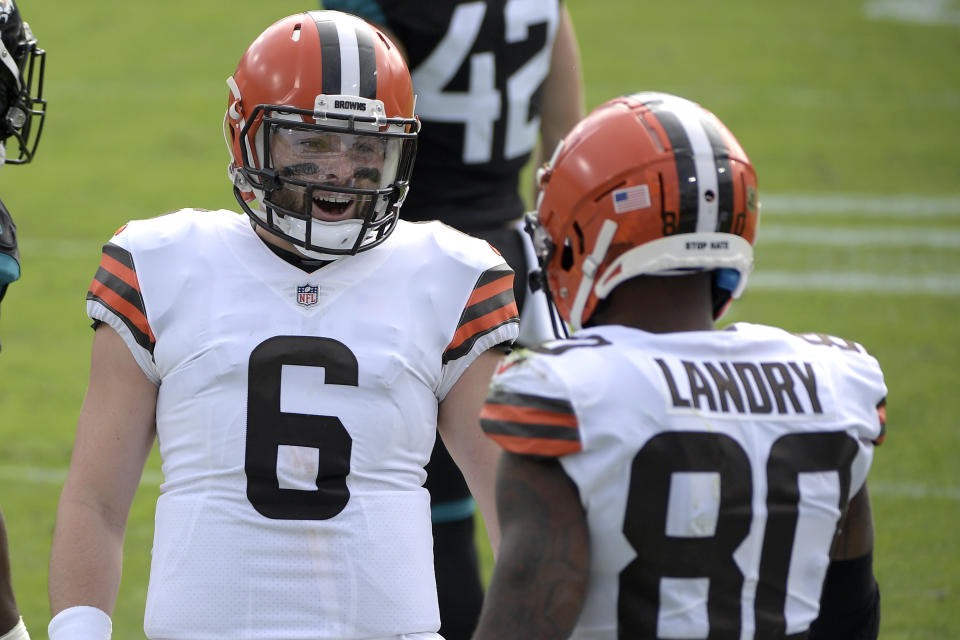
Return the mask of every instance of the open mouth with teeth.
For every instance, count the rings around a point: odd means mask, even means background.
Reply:
[[[354,199],[344,194],[328,192],[314,192],[312,199],[312,213],[313,217],[340,219],[346,217],[347,212]]]

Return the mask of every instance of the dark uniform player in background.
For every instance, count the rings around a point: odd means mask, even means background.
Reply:
[[[547,325],[534,314],[546,305],[524,305],[528,292],[524,238],[517,222],[525,211],[518,178],[540,139],[540,163],[548,157],[559,141],[584,113],[578,49],[567,10],[558,0],[507,0],[416,2],[401,0],[322,0],[322,6],[359,15],[385,28],[406,51],[417,97],[416,112],[422,122],[416,168],[416,180],[405,201],[400,216],[413,221],[437,219],[495,245],[516,273],[515,296],[522,313],[519,343],[535,343],[547,337],[538,327]],[[432,496],[435,554],[443,636],[451,640],[469,637],[478,616],[483,596],[474,541],[474,504],[459,472],[439,439],[428,469],[427,487]]]
[[[9,555],[7,539],[2,512],[0,512],[0,640],[29,640],[29,636],[19,612],[12,586]]]
[[[718,331],[714,321],[743,290],[751,269],[759,212],[755,170],[735,137],[714,115],[691,101],[663,93],[639,93],[602,104],[569,134],[541,177],[541,197],[531,226],[547,286],[561,317],[577,331],[571,337],[513,353],[494,377],[481,417],[482,428],[506,449],[498,469],[497,503],[501,534],[499,554],[475,639],[657,638],[870,640],[878,634],[879,592],[872,570],[873,528],[866,479],[876,445],[884,439],[886,386],[878,362],[856,343],[820,334],[795,334],[776,327],[740,322]]]
[[[25,164],[33,158],[45,113],[45,103],[42,98],[42,86],[45,52],[37,48],[37,42],[28,25],[23,21],[13,0],[0,0],[0,164]],[[0,512],[0,640],[30,640],[21,618],[12,588],[7,538],[3,517]],[[20,277],[20,269],[16,230],[11,215],[0,200],[0,302],[6,293],[8,285]],[[11,138],[15,144],[8,151],[7,143]]]
[[[23,21],[14,0],[0,0],[0,119],[0,164],[26,164],[32,160],[38,143],[45,115],[46,104],[42,97],[45,52],[37,47],[37,42],[27,23]],[[2,301],[9,284],[20,278],[19,254],[17,246],[16,226],[4,204],[0,201],[0,301]],[[8,151],[8,142],[13,143]]]

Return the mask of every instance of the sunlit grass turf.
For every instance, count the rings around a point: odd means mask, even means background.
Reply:
[[[11,288],[0,318],[0,499],[10,532],[16,593],[34,639],[46,637],[46,566],[59,486],[58,475],[68,464],[75,422],[85,386],[91,336],[82,298],[99,260],[99,247],[123,222],[187,206],[233,208],[220,129],[227,88],[224,81],[249,41],[273,20],[314,4],[239,0],[229,5],[172,0],[162,6],[111,2],[47,3],[22,0],[21,8],[49,54],[47,91],[51,112],[36,163],[0,171],[0,194],[18,221],[23,247],[23,280]],[[866,20],[863,2],[814,1],[790,4],[753,1],[719,3],[685,0],[660,4],[621,0],[590,2],[569,2],[580,40],[590,108],[615,95],[650,89],[683,94],[714,110],[738,136],[759,171],[761,202],[766,194],[862,194],[920,198],[960,196],[960,27]],[[763,287],[748,291],[723,322],[746,320],[835,334],[863,343],[884,365],[890,390],[888,442],[877,451],[871,477],[877,533],[876,567],[885,598],[881,639],[939,639],[960,635],[960,477],[955,458],[960,444],[952,395],[960,384],[956,363],[960,356],[959,297],[876,292],[775,291]],[[764,245],[764,229],[917,230],[958,232],[960,211],[929,217],[836,211],[784,214],[771,207],[762,220],[756,273],[782,273],[851,272],[880,277],[928,274],[960,279],[960,251],[923,244],[822,246],[779,240]],[[129,518],[124,579],[114,617],[115,639],[140,638],[160,461],[154,456]],[[493,562],[478,532],[485,576]]]

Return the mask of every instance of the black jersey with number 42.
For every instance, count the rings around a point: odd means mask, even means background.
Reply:
[[[417,97],[416,112],[423,123],[411,188],[400,215],[409,220],[439,219],[458,228],[472,228],[502,223],[520,217],[524,206],[518,190],[519,173],[529,158],[539,136],[542,84],[547,75],[561,9],[558,0],[427,1],[414,3],[407,0],[325,0],[324,8],[352,12],[388,28],[405,48]]]

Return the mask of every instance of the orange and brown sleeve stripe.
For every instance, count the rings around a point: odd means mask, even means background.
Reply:
[[[572,406],[568,400],[534,395],[494,390],[489,396],[481,411],[480,420],[484,432],[506,450],[516,453],[554,457],[579,452],[582,448],[579,436],[578,422]]]
[[[514,272],[505,262],[501,264],[486,271],[479,278],[460,318],[458,328],[443,355],[443,363],[459,358],[468,353],[479,338],[507,324],[519,322],[518,312],[513,293]]]
[[[139,282],[131,254],[116,244],[108,243],[103,246],[101,262],[87,293],[87,300],[97,301],[104,305],[120,318],[130,330],[137,343],[152,354],[155,342],[155,337],[147,319]]]

